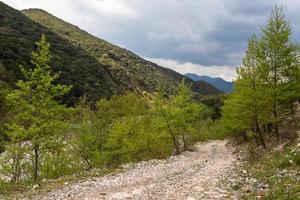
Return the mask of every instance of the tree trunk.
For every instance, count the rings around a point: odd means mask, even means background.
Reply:
[[[256,122],[256,132],[258,133],[260,141],[263,147],[266,148],[266,145],[264,141],[263,136],[258,123],[257,119],[255,120]]]
[[[295,122],[295,115],[294,117],[295,113],[294,110],[293,101],[291,97],[290,100],[290,108],[292,117]]]
[[[278,140],[280,139],[279,135],[278,122],[277,107],[276,99],[274,97],[273,113],[275,121],[274,122],[274,128],[276,136]]]
[[[38,179],[38,174],[39,168],[38,168],[39,152],[39,147],[38,145],[34,145],[34,172],[33,176],[35,183]]]
[[[169,121],[166,115],[162,109],[161,110],[161,111],[166,122],[168,129],[169,132],[172,138],[174,147],[175,147],[176,153],[177,156],[180,152],[179,147],[179,146],[177,142],[177,140],[173,132],[169,123]]]
[[[258,137],[256,136],[254,136],[255,141],[258,147],[259,146],[260,146],[258,139]]]
[[[182,135],[182,138],[184,146],[184,148],[185,152],[188,148],[187,149],[187,144],[186,140],[185,135]]]

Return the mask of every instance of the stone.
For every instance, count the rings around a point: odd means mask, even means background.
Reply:
[[[127,199],[132,198],[132,194],[124,192],[116,192],[118,193],[114,193],[111,197],[112,199],[119,200]]]
[[[39,184],[35,184],[34,186],[33,184],[33,188],[34,190],[40,187],[40,185]]]

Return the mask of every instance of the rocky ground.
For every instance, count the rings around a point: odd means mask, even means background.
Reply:
[[[235,183],[235,178],[232,174],[236,174],[237,168],[240,164],[238,156],[233,153],[234,149],[227,146],[227,141],[212,141],[208,142],[195,144],[194,151],[186,152],[178,156],[174,156],[164,160],[152,160],[124,166],[125,172],[115,174],[107,175],[103,177],[90,179],[85,181],[67,185],[57,190],[52,191],[42,196],[35,197],[37,199],[53,200],[66,199],[85,199],[89,200],[104,199],[174,199],[186,200],[203,199],[238,199],[238,195],[232,189]]]

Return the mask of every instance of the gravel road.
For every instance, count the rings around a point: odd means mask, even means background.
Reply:
[[[185,152],[180,155],[171,157],[165,160],[151,160],[125,166],[126,168],[125,172],[115,174],[107,175],[103,177],[91,179],[83,182],[67,185],[60,189],[48,193],[37,199],[54,200],[64,199],[73,200],[96,200],[103,199],[107,200],[118,199],[136,199],[140,200],[155,199],[173,199],[184,200],[207,199],[237,199],[236,194],[233,193],[230,186],[225,180],[231,177],[235,169],[235,164],[237,160],[236,156],[232,153],[234,150],[226,146],[227,140],[213,141],[203,143],[199,143],[195,145],[194,151]]]

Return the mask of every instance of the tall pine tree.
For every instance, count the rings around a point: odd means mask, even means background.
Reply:
[[[268,94],[272,99],[272,114],[270,117],[274,127],[274,131],[278,139],[279,137],[279,133],[278,122],[279,122],[281,113],[279,108],[281,101],[285,100],[290,97],[295,95],[293,87],[291,84],[295,83],[295,79],[293,73],[298,64],[297,51],[297,47],[290,40],[292,29],[289,22],[284,15],[281,8],[275,7],[269,19],[266,27],[262,29],[263,34],[260,40],[258,55],[258,59],[259,72],[261,81],[264,88],[264,92]],[[288,93],[284,94],[285,88],[288,87]],[[292,87],[286,86],[288,85]]]

